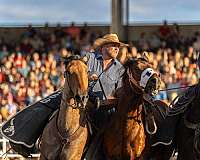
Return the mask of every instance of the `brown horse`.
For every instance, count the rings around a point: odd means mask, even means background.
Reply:
[[[88,134],[86,120],[85,116],[86,116],[85,108],[88,97],[87,95],[88,87],[88,83],[87,66],[82,59],[76,56],[72,56],[64,60],[65,64],[65,85],[64,83],[62,98],[60,108],[59,110],[45,128],[42,135],[40,148],[41,152],[41,160],[45,159],[50,160],[80,160],[83,152],[84,146],[85,146]]]
[[[199,107],[200,101],[199,99],[200,95],[197,94],[195,97],[187,97],[190,99],[190,103],[185,106],[186,109],[184,113],[179,114],[175,115],[178,116],[179,119],[176,128],[176,132],[175,141],[177,144],[178,155],[177,159],[180,160],[199,160],[200,158],[200,109]]]
[[[147,146],[149,136],[148,133],[153,134],[156,132],[156,125],[154,124],[151,126],[149,122],[155,123],[153,114],[147,110],[153,106],[160,105],[162,104],[163,109],[160,110],[165,110],[163,103],[159,102],[155,102],[148,96],[155,93],[158,91],[160,84],[160,77],[155,72],[148,78],[150,79],[145,79],[145,77],[152,73],[147,72],[152,67],[148,61],[148,59],[144,57],[141,58],[133,59],[128,61],[125,65],[126,71],[123,78],[123,87],[116,93],[119,98],[119,100],[116,113],[114,114],[109,126],[109,130],[106,130],[104,134],[104,138],[103,142],[105,155],[106,155],[107,159],[119,159],[128,160],[141,159],[145,154],[145,150],[147,150]],[[141,87],[141,86],[146,81],[146,86]],[[160,119],[158,116],[155,119]]]

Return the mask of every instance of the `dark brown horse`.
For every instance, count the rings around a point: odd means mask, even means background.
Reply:
[[[59,111],[55,115],[45,128],[42,135],[41,141],[41,145],[40,149],[41,151],[41,155],[40,159],[42,160],[46,159],[51,160],[80,160],[83,152],[84,146],[85,146],[88,134],[85,115],[86,114],[85,109],[86,104],[87,100],[88,83],[87,66],[82,59],[76,56],[72,56],[64,60],[65,64],[65,83],[62,91],[63,91],[61,103]]]
[[[129,60],[125,65],[126,71],[123,78],[123,87],[116,93],[119,98],[119,102],[117,108],[116,114],[114,115],[112,120],[108,128],[110,128],[104,132],[104,138],[103,142],[105,154],[108,159],[132,160],[137,159],[141,159],[145,157],[145,152],[150,150],[149,142],[150,134],[154,134],[156,131],[155,119],[158,126],[160,123],[158,122],[165,118],[160,118],[161,114],[157,111],[158,115],[152,115],[153,111],[149,111],[150,107],[161,105],[162,110],[166,111],[164,103],[160,102],[159,101],[155,102],[148,96],[155,93],[158,91],[160,84],[160,78],[158,74],[150,69],[152,67],[148,61],[146,57],[136,59]],[[146,159],[150,159],[148,154]],[[144,77],[146,76],[151,76],[148,78]]]
[[[199,100],[200,95],[197,94],[196,97],[187,97],[190,99],[190,103],[185,106],[186,110],[185,112],[178,115],[175,115],[179,117],[179,120],[176,127],[176,134],[175,141],[177,144],[178,156],[178,160],[199,160],[200,158],[200,98]]]

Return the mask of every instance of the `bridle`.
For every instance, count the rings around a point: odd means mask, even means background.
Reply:
[[[133,76],[129,68],[127,68],[126,74],[127,72],[129,84],[132,90],[138,94],[143,94],[144,93],[144,89],[140,86],[139,87],[138,83]],[[137,91],[135,87],[137,87],[138,90]]]
[[[145,101],[152,106],[156,106],[155,105],[153,101],[153,98],[149,95],[146,94],[144,90],[146,89],[142,87],[141,87],[135,79],[130,71],[129,67],[128,69],[127,67],[127,72],[129,83],[130,86],[132,90],[138,94],[142,95],[143,100]],[[152,115],[152,111],[149,106],[148,109],[145,104],[144,102],[143,105],[143,106],[145,117],[148,118],[147,116],[149,116],[147,112],[149,112],[149,109]],[[133,117],[129,117],[127,118],[131,118],[135,120],[140,126],[141,122],[138,119],[138,118],[142,113],[142,111],[140,112],[139,113],[137,109],[137,115]],[[153,118],[154,122],[153,124],[155,129],[152,133],[149,129],[147,125],[145,126],[147,131],[147,133],[152,134],[154,134],[156,132],[157,128],[156,124],[154,119]],[[136,86],[138,90],[135,89],[135,85]]]

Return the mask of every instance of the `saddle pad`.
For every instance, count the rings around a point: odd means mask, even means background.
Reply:
[[[14,116],[12,117],[2,125],[1,130],[1,134],[6,138],[13,143],[17,144],[21,144],[29,148],[32,148],[39,137],[42,133],[44,128],[48,122],[49,119],[55,110],[57,110],[60,104],[61,100],[61,90],[59,90],[45,98],[31,105],[19,112]]]

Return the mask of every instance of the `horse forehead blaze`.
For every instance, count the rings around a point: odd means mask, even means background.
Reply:
[[[82,90],[86,90],[88,86],[88,81],[87,66],[85,63],[80,60],[73,60],[68,64],[67,69],[70,73],[75,75],[74,77],[77,79],[73,80],[79,83],[79,88]]]
[[[79,74],[81,71],[84,75],[85,72],[87,75],[87,65],[83,62],[80,60],[72,60],[67,66],[66,70],[70,72],[71,73]]]

